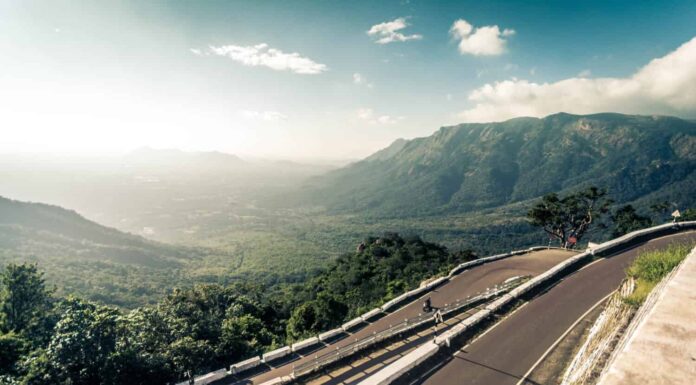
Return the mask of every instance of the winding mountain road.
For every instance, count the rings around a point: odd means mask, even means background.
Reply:
[[[584,313],[600,302],[616,289],[625,276],[625,270],[638,254],[644,251],[654,249],[662,249],[675,242],[696,243],[696,232],[692,231],[657,238],[598,260],[568,276],[549,290],[519,308],[468,345],[458,351],[439,366],[434,367],[423,377],[408,382],[412,384],[441,385],[458,384],[504,385],[539,384],[534,378],[528,378],[535,365],[576,320],[583,317]]]
[[[263,371],[246,378],[231,376],[214,382],[214,384],[257,385],[278,377],[290,375],[294,366],[312,360],[315,355],[320,355],[333,351],[358,339],[362,339],[376,332],[386,329],[391,324],[400,323],[403,319],[413,317],[422,311],[423,297],[430,296],[433,307],[439,307],[470,295],[474,295],[494,285],[499,284],[511,277],[525,275],[536,275],[545,271],[558,263],[575,254],[575,252],[564,250],[551,249],[536,251],[491,262],[474,267],[459,274],[443,285],[406,305],[370,323],[346,337],[311,352],[303,356],[295,355],[287,359],[281,359],[277,365],[271,362],[271,366],[265,367]],[[380,360],[388,361],[392,359],[391,354],[380,355]]]

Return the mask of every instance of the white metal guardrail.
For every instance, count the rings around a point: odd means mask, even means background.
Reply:
[[[427,284],[402,294],[395,298],[387,302],[380,307],[373,310],[343,324],[341,327],[319,334],[317,344],[333,338],[365,322],[365,320],[389,311],[399,305],[416,297],[432,290],[436,287],[450,280],[457,275],[470,268],[498,260],[514,256],[526,254],[535,251],[550,249],[560,249],[556,247],[537,246],[521,250],[512,251],[509,253],[499,254],[474,260],[460,264],[451,270],[447,276],[438,278]],[[263,358],[263,356],[257,356],[237,363],[231,364],[228,371],[226,371],[227,375],[237,374],[258,367],[269,361]],[[210,383],[221,378],[224,368],[195,378],[194,385],[202,385]],[[175,385],[188,385],[189,381],[183,381]],[[302,345],[302,349],[308,348],[316,344]],[[290,353],[297,351],[289,345]],[[272,359],[282,358],[282,356],[277,356]],[[270,352],[263,355],[267,355],[275,352]]]
[[[359,385],[388,385],[394,381],[415,368],[420,364],[436,354],[440,347],[450,345],[450,341],[466,332],[494,313],[500,310],[511,301],[518,299],[523,295],[531,290],[541,286],[551,279],[558,278],[559,274],[571,266],[595,255],[612,250],[620,246],[625,246],[638,239],[655,235],[659,236],[682,231],[696,229],[696,220],[691,222],[671,223],[632,232],[610,241],[601,244],[585,252],[572,257],[558,264],[542,274],[535,277],[514,289],[478,312],[436,338],[433,342],[427,343],[384,368],[370,377],[362,381]]]
[[[356,341],[339,348],[334,351],[320,355],[316,355],[312,360],[293,367],[293,378],[296,379],[321,369],[328,365],[353,355],[380,342],[388,339],[394,336],[407,332],[432,321],[433,321],[433,313],[419,313],[418,316],[407,319],[395,325],[391,325],[386,329],[376,332],[372,335]],[[479,303],[499,295],[510,290],[526,281],[529,277],[519,277],[475,295],[460,299],[450,304],[447,304],[440,309],[443,316],[456,312],[475,303]]]

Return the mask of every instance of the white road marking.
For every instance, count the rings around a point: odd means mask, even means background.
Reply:
[[[583,320],[586,316],[602,303],[610,296],[616,292],[616,290],[614,290],[601,299],[585,312],[554,342],[542,355],[532,366],[525,374],[517,383],[516,385],[520,385],[524,383],[532,372],[546,357],[566,336],[570,331],[576,327],[579,322]]]
[[[528,304],[530,302],[525,302],[517,308],[512,312],[504,317],[489,328],[481,334],[477,336],[470,342],[460,349],[454,352],[451,356],[454,357],[460,352],[461,352],[477,340],[485,335],[505,320],[513,315],[518,311]],[[431,373],[443,367],[447,363],[443,361],[436,365],[435,365],[427,371],[410,383],[409,385],[412,385],[426,377]]]
[[[500,324],[507,319],[511,317],[517,312],[527,305],[530,301],[526,301],[512,312],[507,315],[501,319],[492,326],[476,337],[463,347],[451,356],[454,357],[461,351],[465,350],[469,346],[487,334]]]
[[[584,269],[589,267],[596,263],[607,259],[605,257],[601,257],[596,260],[584,266],[580,269],[579,268],[578,272],[584,270]]]

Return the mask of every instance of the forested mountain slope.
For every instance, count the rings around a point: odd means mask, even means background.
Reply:
[[[648,196],[654,200],[664,200],[683,205],[693,205],[696,188],[696,123],[672,117],[658,116],[638,116],[607,113],[582,116],[560,113],[543,118],[518,118],[499,123],[465,124],[441,128],[431,136],[407,141],[399,140],[389,147],[361,161],[313,179],[303,190],[306,204],[324,206],[331,212],[368,212],[374,216],[394,217],[459,213],[501,206],[538,197],[550,192],[560,192],[590,185],[606,188],[617,202],[630,202]]]
[[[60,292],[81,294],[90,298],[126,306],[150,302],[147,298],[154,295],[158,297],[171,287],[181,283],[178,271],[193,259],[199,256],[198,251],[157,243],[91,222],[73,211],[50,205],[16,201],[0,197],[0,265],[12,261],[37,261],[46,272],[49,282],[57,284]]]

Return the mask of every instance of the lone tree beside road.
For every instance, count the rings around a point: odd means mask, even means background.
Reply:
[[[561,247],[571,246],[578,242],[587,231],[592,223],[597,221],[601,216],[609,212],[609,207],[613,202],[607,198],[606,190],[592,186],[586,189],[561,198],[555,193],[545,195],[540,202],[530,209],[527,215],[532,225],[540,227],[550,236],[558,240]]]
[[[612,221],[614,224],[614,228],[612,232],[612,237],[615,238],[633,231],[645,228],[651,226],[652,222],[650,218],[638,214],[632,205],[626,205],[616,210],[616,211],[611,217]]]

